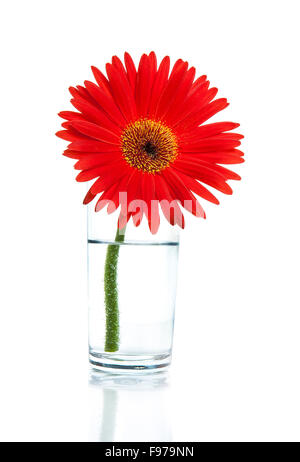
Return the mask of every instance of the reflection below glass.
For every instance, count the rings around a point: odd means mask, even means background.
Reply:
[[[106,442],[121,441],[163,441],[168,442],[172,441],[171,433],[171,424],[169,416],[169,396],[168,373],[162,372],[151,375],[132,375],[128,376],[103,373],[96,371],[91,371],[89,385],[90,417],[90,431],[89,440]]]

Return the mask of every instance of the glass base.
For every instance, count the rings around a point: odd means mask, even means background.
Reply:
[[[169,353],[152,355],[124,355],[116,353],[99,353],[94,351],[90,351],[89,356],[89,360],[92,368],[113,373],[148,372],[156,372],[166,370],[171,362],[171,354]]]

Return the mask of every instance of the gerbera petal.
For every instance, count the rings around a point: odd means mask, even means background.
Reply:
[[[76,109],[80,111],[83,115],[85,120],[95,123],[107,129],[116,134],[120,134],[120,128],[107,116],[105,112],[98,107],[89,103],[81,98],[76,97],[71,100],[71,102]],[[77,120],[78,118],[73,119],[68,120]],[[83,119],[78,119],[81,120]]]
[[[141,176],[140,180],[141,184],[141,197],[145,204],[143,211],[147,219],[148,220],[149,214],[149,206],[148,199],[150,195],[154,193],[154,187],[152,181],[150,184],[149,179],[150,175],[146,174]],[[149,195],[149,191],[150,187],[152,189],[150,194]],[[149,221],[148,221],[149,225],[150,225]]]
[[[70,149],[66,149],[63,153],[63,155],[69,158],[74,159],[80,159],[83,155],[84,154],[79,152],[68,150]]]
[[[237,180],[237,181],[241,180],[241,177],[237,173],[230,170],[222,166],[209,163],[201,160],[201,165],[205,166],[220,174],[221,174],[226,178],[226,182],[228,180]]]
[[[121,229],[126,225],[132,214],[132,213],[129,209],[128,194],[128,190],[130,190],[130,186],[133,181],[137,173],[135,170],[131,170],[130,174],[126,177],[126,183],[123,182],[122,186],[119,185],[119,190],[120,194],[117,200],[119,204],[120,202],[121,208],[120,213],[118,221],[118,225],[119,229]]]
[[[84,136],[77,132],[70,130],[62,130],[57,132],[56,131],[56,136],[64,140],[73,142],[74,141],[78,141],[83,140],[88,138]]]
[[[170,184],[176,196],[180,201],[181,205],[191,213],[198,217],[206,218],[205,213],[202,207],[199,203],[195,197],[191,192],[186,186],[180,177],[172,168],[168,168],[162,172],[162,177],[166,180],[168,184]]]
[[[113,184],[107,189],[102,193],[95,206],[95,212],[99,212],[102,209],[110,202],[112,202],[114,206],[114,210],[115,209],[115,205],[113,201],[114,196],[114,192],[118,189],[118,184],[116,183],[117,184]]]
[[[92,82],[85,81],[85,85],[89,93],[106,113],[110,118],[112,120],[119,126],[123,127],[126,123],[124,118],[119,109],[113,100],[112,96],[108,95],[105,91]]]
[[[87,90],[86,88],[80,85],[76,85],[78,86],[76,87],[79,95],[80,96],[88,101],[93,104],[94,103],[94,99]]]
[[[80,182],[85,181],[90,181],[84,178],[89,178],[93,174],[95,178],[99,177],[95,182],[90,189],[91,193],[95,195],[110,187],[110,185],[120,181],[120,179],[126,176],[128,171],[116,162],[107,167],[105,166],[98,168],[98,175],[96,169],[92,169],[86,170],[82,172],[78,175],[79,177],[79,181],[76,177],[76,180]],[[93,170],[93,172],[90,171]]]
[[[133,202],[129,202],[130,209],[132,213],[132,218],[134,225],[135,226],[139,226],[142,220],[144,213],[144,202],[142,199],[141,185],[142,181],[142,173],[140,173],[140,174],[136,181],[135,186],[135,194],[133,198],[130,200]]]
[[[118,146],[115,144],[107,143],[94,140],[90,139],[91,140],[83,141],[76,141],[69,144],[68,147],[71,151],[90,152],[118,152],[119,150]]]
[[[106,129],[88,121],[83,121],[75,120],[68,122],[68,125],[73,128],[87,136],[96,140],[119,146],[119,137],[114,133]]]
[[[179,64],[175,63],[174,67],[166,86],[164,90],[158,103],[157,108],[155,113],[159,120],[163,120],[177,92],[178,87],[182,81],[184,77],[187,70],[188,64],[187,62],[180,62]]]
[[[117,183],[117,187],[113,193],[112,196],[111,201],[108,205],[107,209],[107,213],[110,214],[112,213],[119,207],[120,203],[120,193],[122,193],[126,191],[126,186],[128,183],[128,181],[132,172],[128,172],[119,178]]]
[[[119,158],[118,154],[116,153],[108,153],[104,154],[104,153],[99,154],[95,153],[90,153],[92,154],[86,154],[83,158],[79,159],[77,163],[73,166],[77,170],[83,170],[91,168],[102,165],[106,165],[110,164]]]
[[[183,61],[182,59],[178,59],[174,64],[172,70],[171,69],[170,79],[177,73],[180,68],[182,68],[182,65],[186,65],[185,66],[187,70],[188,64],[188,63]]]
[[[155,191],[155,179],[153,175],[147,174],[148,175],[143,175],[142,180],[142,197],[146,204],[144,212],[148,220],[149,229],[153,235],[157,232],[159,225],[158,200],[157,202]]]
[[[239,164],[244,162],[243,154],[240,150],[233,149],[233,150],[213,152],[206,152],[196,153],[198,152],[189,153],[189,159],[195,160],[195,158],[211,163],[222,164],[235,164],[235,163]]]
[[[136,98],[137,112],[140,117],[144,117],[147,115],[152,88],[154,77],[155,71],[150,59],[146,54],[141,57],[137,74],[136,87]]]
[[[122,190],[122,181],[127,181],[126,170],[121,177],[117,175],[108,183],[107,179],[99,178],[97,179],[90,188],[85,197],[83,203],[86,204],[90,203],[96,196],[98,194],[105,190],[109,189],[113,184],[116,187],[114,192],[111,192],[111,202],[109,202],[107,210],[108,213],[112,213],[114,211],[118,208],[119,202],[118,203],[119,197],[119,190]]]
[[[85,205],[86,205],[92,201],[95,197],[95,195],[91,193],[91,189],[89,189],[89,190],[84,198],[83,203]]]
[[[83,115],[77,112],[71,111],[62,111],[57,114],[62,118],[66,120],[84,120],[84,119]]]
[[[232,132],[228,133],[222,133],[218,135],[211,137],[210,136],[210,140],[234,140],[238,141],[243,139],[244,137],[244,135]]]
[[[150,63],[151,72],[156,73],[157,69],[157,59],[156,55],[154,51],[151,51],[149,55],[149,59]]]
[[[188,163],[186,164],[192,165],[196,168],[201,169],[206,172],[206,169],[216,172],[222,175],[226,181],[229,180],[239,180],[241,179],[239,175],[234,172],[216,164],[201,158],[194,156],[184,155],[181,157],[181,161]]]
[[[180,130],[184,131],[196,127],[201,124],[220,111],[226,108],[229,104],[225,98],[220,98],[210,103],[197,112],[192,114],[186,118],[178,124],[176,124],[176,130],[180,131]]]
[[[165,118],[168,123],[172,124],[173,121],[176,120],[177,115],[182,109],[183,104],[189,92],[193,82],[195,75],[195,67],[191,67],[185,74],[180,85],[179,85],[175,95],[165,114]]]
[[[100,141],[92,140],[89,140],[85,141],[74,141],[68,145],[68,149],[72,151],[89,152],[107,152],[106,148],[105,151],[103,145],[107,146],[107,143],[101,143]],[[116,149],[115,145],[111,144],[110,143],[111,149],[112,151],[117,150]]]
[[[226,182],[226,178],[221,174],[207,167],[200,165],[196,162],[189,161],[177,160],[171,167],[175,169],[181,171],[186,174],[193,177],[198,180],[226,194],[232,194],[232,190],[230,186]]]
[[[125,70],[121,61],[115,55],[112,59],[112,64],[108,63],[106,65],[106,70],[114,98],[118,105],[126,121],[128,122],[136,118],[136,107],[132,89],[129,84]]]
[[[229,150],[240,146],[241,142],[237,140],[233,139],[204,138],[206,139],[200,139],[193,142],[180,142],[180,149],[182,153],[189,152],[199,152],[197,153],[206,152],[212,152],[220,150]]]
[[[105,190],[106,188],[105,181],[104,183],[103,178],[96,178],[98,179],[94,182],[89,191],[90,191],[90,194],[95,196]]]
[[[111,94],[109,83],[107,79],[103,73],[96,67],[95,66],[91,66],[92,71],[95,79],[100,88],[102,88],[108,95],[112,95]]]
[[[136,75],[137,73],[134,62],[133,62],[132,58],[128,52],[125,52],[124,56],[124,60],[127,73],[128,80],[133,91],[134,92],[135,91],[136,79]]]
[[[160,206],[165,217],[171,225],[179,224],[177,225],[184,229],[185,224],[184,217],[178,205],[176,200],[170,191],[164,179],[161,175],[155,175],[155,187],[156,195],[160,203]]]
[[[119,160],[121,161],[115,161],[108,165],[101,167],[101,175],[105,183],[106,187],[108,187],[113,183],[117,181],[120,181],[123,177],[127,177],[132,173],[132,169],[128,168],[126,164],[123,160]],[[127,183],[125,181],[125,189],[122,190],[126,192],[126,185]]]
[[[157,72],[154,80],[152,92],[149,105],[149,116],[153,117],[156,110],[156,106],[159,99],[167,83],[170,66],[170,60],[169,56],[165,56],[162,61]]]
[[[192,96],[198,89],[201,85],[202,86],[207,79],[207,76],[205,75],[203,75],[196,79],[191,88],[188,96]]]
[[[197,89],[193,94],[189,94],[184,102],[182,103],[180,112],[176,113],[177,118],[173,117],[175,125],[184,120],[188,116],[196,112],[203,107],[203,101],[207,94],[209,86],[209,80],[200,85]]]
[[[126,182],[127,183],[122,185],[123,189],[124,197],[125,198],[121,197],[121,213],[124,215],[128,214],[132,215],[132,210],[130,209],[131,201],[134,199],[136,191],[136,179],[139,175],[139,171],[132,169],[129,176],[128,177]]]
[[[126,186],[127,187],[127,191],[128,211],[134,216],[137,212],[137,208],[139,208],[140,210],[140,205],[137,207],[137,203],[140,199],[140,187],[141,177],[142,173],[137,170],[134,171],[135,175],[130,178],[130,182],[128,182]]]
[[[213,88],[208,89],[207,93],[202,97],[201,102],[199,100],[199,105],[206,105],[214,99],[218,92],[218,89],[215,87],[211,87]]]
[[[84,170],[79,173],[76,178],[76,181],[81,182],[89,181],[98,177],[101,175],[101,167],[97,166],[97,167]]]
[[[83,88],[84,87],[78,86],[78,88],[70,87],[69,86],[69,90],[73,98],[80,98],[92,104],[95,104],[95,101],[91,95],[86,91],[84,93]]]
[[[236,123],[228,122],[217,122],[197,127],[195,128],[192,133],[182,134],[181,138],[182,140],[191,141],[195,139],[209,138],[209,137],[221,134],[221,133],[229,131],[239,127],[240,124]]]
[[[156,234],[159,228],[160,223],[159,208],[158,206],[159,202],[158,200],[152,200],[151,203],[151,230],[152,234]]]
[[[178,176],[179,176],[186,186],[188,188],[196,194],[205,199],[213,203],[218,204],[219,204],[219,200],[209,191],[203,185],[193,178],[181,172],[177,171]]]
[[[143,210],[142,208],[140,209],[134,213],[132,213],[132,218],[134,226],[137,227],[140,225],[143,217]]]

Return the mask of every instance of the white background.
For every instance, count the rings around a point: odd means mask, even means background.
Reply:
[[[299,210],[299,171],[300,167],[299,116],[299,1],[232,1],[152,0],[147,2],[132,0],[96,1],[88,0],[14,1],[1,2],[1,91],[0,106],[1,128],[1,231],[0,408],[0,440],[5,441],[85,441],[102,438],[135,440],[164,439],[170,441],[300,441],[300,416]],[[121,56],[126,49],[136,58],[153,49],[161,59],[167,53],[174,60],[180,56],[196,67],[199,75],[205,73],[231,105],[219,118],[241,122],[246,163],[235,169],[242,175],[242,182],[233,182],[234,196],[219,196],[221,206],[205,204],[208,220],[190,219],[182,236],[173,364],[167,385],[143,384],[106,384],[94,378],[88,383],[86,283],[86,216],[82,201],[86,187],[75,182],[72,161],[60,156],[66,144],[53,135],[59,128],[58,111],[70,109],[68,87],[92,78],[90,64],[102,68],[114,53]],[[107,425],[103,427],[103,405],[105,401],[111,405],[106,412]]]

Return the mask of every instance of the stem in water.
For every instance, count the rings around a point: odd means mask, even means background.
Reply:
[[[107,250],[105,263],[104,276],[105,307],[106,313],[106,326],[105,349],[106,352],[114,352],[119,350],[119,316],[118,295],[117,276],[118,256],[119,258],[120,243],[124,242],[125,234],[125,227],[120,231],[118,227],[115,239],[115,243],[108,245]]]

